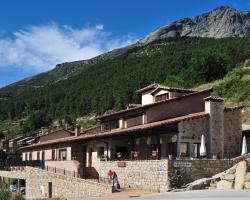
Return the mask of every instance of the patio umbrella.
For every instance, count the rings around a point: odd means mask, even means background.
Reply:
[[[246,139],[244,135],[242,143],[242,150],[241,155],[247,154],[247,148]]]
[[[201,141],[200,152],[200,156],[206,156],[207,152],[206,154],[206,149],[204,136],[202,133]]]

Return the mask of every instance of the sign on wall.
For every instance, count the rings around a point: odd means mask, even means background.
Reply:
[[[159,172],[161,173],[165,173],[163,172],[167,171],[167,166],[162,164],[159,166]]]
[[[174,167],[179,168],[188,168],[192,167],[192,163],[190,162],[181,161],[177,162],[174,162]]]

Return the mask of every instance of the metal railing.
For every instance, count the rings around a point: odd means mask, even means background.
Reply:
[[[75,171],[71,171],[59,168],[47,166],[45,166],[41,169],[48,171],[49,172],[51,172],[59,174],[73,177],[77,178],[81,178],[80,174],[79,173]]]

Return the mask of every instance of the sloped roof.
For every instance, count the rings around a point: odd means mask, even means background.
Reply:
[[[241,106],[233,106],[231,107],[225,107],[224,111],[227,112],[229,112],[235,110],[242,109],[245,107]]]
[[[223,102],[224,100],[224,99],[220,97],[210,96],[203,99],[206,101],[214,101]]]
[[[195,92],[194,90],[181,88],[169,87],[164,86],[160,85],[158,87],[154,89],[151,93],[151,95],[153,95],[159,90],[165,90],[175,92],[186,93],[190,93]]]
[[[158,88],[156,87],[160,84],[152,83],[154,84],[151,84],[142,88],[139,89],[135,92],[140,93],[148,90]]]
[[[155,122],[134,126],[129,128],[121,129],[116,129],[109,131],[102,132],[95,134],[83,134],[79,136],[72,136],[64,138],[56,139],[39,143],[38,143],[21,148],[23,149],[38,147],[43,146],[60,143],[70,142],[82,140],[86,140],[102,138],[125,134],[127,133],[138,132],[158,127],[166,125],[174,124],[183,121],[190,120],[198,118],[207,117],[209,116],[209,114],[204,112],[197,112],[199,113],[195,113],[178,117],[173,118]]]
[[[55,134],[61,131],[63,131],[70,134],[70,135],[74,133],[70,131],[65,129],[59,129],[57,130],[52,131],[50,132],[46,132],[45,134],[38,136],[41,137],[49,135],[54,134]]]
[[[195,92],[194,90],[190,89],[180,88],[174,87],[170,87],[159,84],[154,83],[150,85],[149,85],[138,90],[135,92],[140,93],[145,92],[145,91],[154,89],[151,93],[151,94],[155,92],[155,91],[159,89],[163,89],[171,91],[186,93]]]
[[[184,96],[176,97],[171,99],[167,99],[162,101],[156,102],[150,104],[142,105],[137,107],[126,109],[121,110],[113,113],[107,114],[100,116],[96,117],[96,119],[101,119],[107,117],[108,117],[119,114],[141,109],[153,106],[160,104],[167,103],[172,101],[176,101],[180,99],[195,95],[206,92],[212,91],[212,88],[207,88],[209,89],[206,89],[198,91],[183,95]]]

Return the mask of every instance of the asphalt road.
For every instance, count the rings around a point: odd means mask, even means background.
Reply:
[[[68,200],[83,200],[87,199],[96,200],[116,200],[114,199],[121,200],[132,200],[130,199],[139,200],[143,199],[148,200],[177,200],[250,200],[250,190],[202,190],[198,191],[194,191],[176,192],[161,193],[148,195],[143,195],[139,197],[138,196],[120,197],[109,197],[89,198],[73,198]]]

